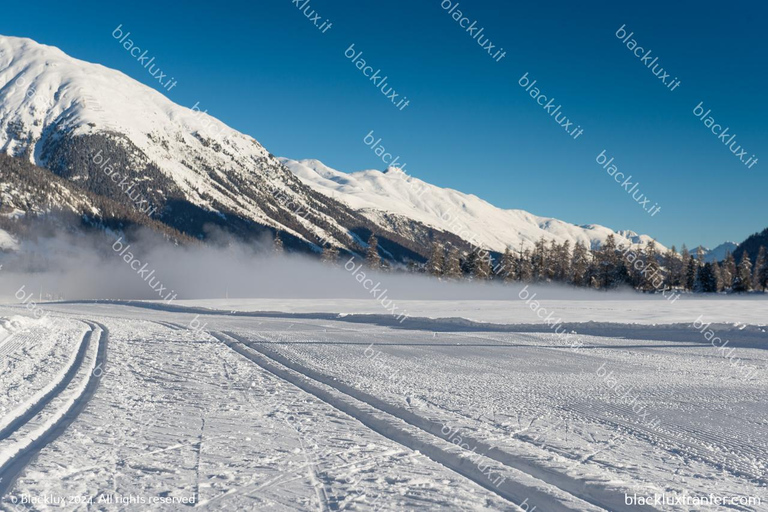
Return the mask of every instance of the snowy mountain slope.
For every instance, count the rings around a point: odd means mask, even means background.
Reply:
[[[723,243],[712,249],[702,247],[704,254],[704,262],[710,262],[721,261],[725,259],[726,255],[729,253],[733,254],[736,249],[737,249],[738,245],[737,243],[728,241]]]
[[[58,49],[26,39],[0,36],[0,152],[44,167],[86,191],[107,198],[140,213],[136,203],[147,205],[147,215],[189,236],[205,239],[212,225],[246,240],[280,231],[288,248],[316,251],[328,243],[348,252],[362,253],[369,233],[377,234],[383,257],[395,261],[424,260],[434,239],[469,250],[474,243],[497,252],[544,238],[598,245],[614,232],[599,225],[578,226],[516,210],[501,210],[474,196],[429,185],[394,169],[345,175],[314,161],[297,162],[275,158],[253,138],[232,129],[207,114],[175,104],[160,93],[115,70],[71,58]],[[650,238],[629,232],[617,232],[617,239],[642,244]]]
[[[580,241],[589,247],[597,247],[613,233],[618,243],[645,246],[652,238],[629,231],[614,231],[606,227],[594,224],[579,226],[552,218],[540,217],[521,210],[503,210],[473,195],[428,184],[395,168],[390,168],[385,171],[368,170],[347,174],[333,169],[316,160],[295,160],[281,158],[282,163],[314,190],[344,202],[374,221],[380,222],[384,214],[395,214],[452,233],[474,244],[502,253],[508,247],[532,246],[540,238],[561,242],[568,240],[573,244]],[[657,244],[660,250],[666,249]]]
[[[22,231],[21,235],[28,230],[33,219],[39,216],[55,213],[57,217],[49,227],[55,227],[57,231],[81,228],[92,228],[120,230],[135,226],[140,226],[148,228],[176,243],[193,242],[190,238],[159,221],[141,214],[134,209],[106,197],[84,190],[76,184],[57,176],[50,171],[39,167],[24,160],[0,154],[0,228],[15,228],[15,232]],[[18,233],[14,236],[6,230],[0,230],[0,249],[17,250],[20,244],[16,240],[24,238]]]
[[[418,257],[421,246],[412,236],[389,232],[354,211],[304,186],[254,139],[232,129],[205,113],[177,105],[158,92],[115,70],[71,58],[58,49],[26,39],[0,36],[0,151],[44,167],[94,193],[134,206],[126,193],[126,185],[154,208],[151,215],[190,235],[203,238],[210,223],[246,238],[276,231],[284,232],[287,245],[316,248],[324,242],[352,251],[360,250],[360,240],[373,230],[385,241],[394,257]],[[109,178],[117,172],[120,182]]]

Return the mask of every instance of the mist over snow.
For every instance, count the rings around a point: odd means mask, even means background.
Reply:
[[[355,277],[361,273],[387,291],[387,296],[396,300],[448,300],[475,299],[500,300],[517,298],[524,285],[516,284],[440,281],[430,276],[393,271],[370,271],[361,257],[341,256],[335,266],[322,263],[313,258],[292,254],[273,255],[271,238],[249,244],[235,241],[223,234],[215,235],[216,245],[173,246],[147,229],[132,233],[132,242],[122,239],[124,257],[112,248],[120,235],[111,236],[59,234],[53,237],[38,237],[19,243],[18,252],[0,253],[0,300],[13,302],[15,293],[24,285],[26,294],[34,293],[33,301],[40,298],[73,300],[94,299],[157,300],[162,299],[124,258],[131,254],[137,268],[144,266],[166,287],[166,292],[173,291],[179,299],[260,298],[325,298],[374,299]],[[646,296],[627,289],[607,293],[553,285],[529,285],[529,290],[536,290],[542,298],[596,300],[621,297],[643,300]]]

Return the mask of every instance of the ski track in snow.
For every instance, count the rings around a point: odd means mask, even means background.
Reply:
[[[76,355],[66,366],[63,375],[59,375],[43,393],[39,394],[2,420],[4,425],[0,433],[0,495],[4,495],[24,468],[37,454],[41,449],[61,435],[82,411],[98,385],[97,367],[105,363],[106,357],[107,329],[103,326],[95,323],[87,322],[90,329],[84,336]]]
[[[0,401],[6,409],[0,424],[0,453],[8,443],[24,439],[25,448],[0,481],[0,510],[11,511],[10,497],[64,495],[194,498],[195,504],[106,503],[63,508],[82,510],[204,509],[209,510],[518,510],[521,503],[539,510],[643,510],[624,504],[624,493],[649,496],[656,492],[767,497],[768,413],[766,402],[768,352],[760,347],[759,333],[749,333],[749,343],[738,347],[738,356],[763,369],[747,384],[714,349],[681,336],[662,337],[667,331],[633,326],[627,337],[615,337],[620,327],[594,325],[581,351],[569,350],[553,334],[519,326],[512,331],[464,325],[453,331],[454,322],[389,326],[380,317],[339,319],[331,315],[230,314],[204,309],[141,307],[104,303],[51,303],[50,325],[29,328],[6,339],[0,350],[16,347],[0,368],[0,382],[9,383]],[[595,373],[604,364],[659,421],[650,425]],[[667,505],[646,510],[720,510]],[[83,321],[103,337],[83,336]],[[19,313],[17,308],[0,308],[0,315]],[[456,446],[456,434],[472,451]],[[188,329],[196,315],[201,330]],[[766,510],[744,505],[729,510]]]

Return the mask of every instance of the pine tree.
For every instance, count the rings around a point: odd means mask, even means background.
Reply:
[[[657,258],[655,241],[651,240],[646,246],[644,252],[645,260],[645,264],[641,278],[640,288],[644,291],[649,292],[657,290],[660,283],[660,269]]]
[[[479,254],[480,249],[478,252],[472,275],[475,280],[487,280],[491,278],[492,270],[492,262],[490,254],[483,250],[483,254]]]
[[[617,274],[619,258],[617,252],[617,248],[614,235],[612,234],[607,237],[605,243],[595,252],[596,272],[596,281],[597,287],[603,289],[612,288],[618,285]]]
[[[695,289],[696,292],[711,293],[717,292],[717,277],[715,267],[716,263],[706,262],[701,268],[697,277],[697,283]]]
[[[430,255],[426,265],[427,274],[439,277],[445,274],[445,252],[444,248],[440,242],[434,241],[432,245]]]
[[[755,262],[754,268],[753,283],[753,289],[760,291],[764,291],[766,287],[765,283],[761,279],[761,275],[766,264],[768,262],[766,258],[766,250],[765,246],[761,246],[759,249],[757,258]]]
[[[755,268],[755,272],[758,276],[757,280],[759,285],[759,289],[764,291],[768,291],[768,257],[766,260],[762,266],[763,267]]]
[[[366,263],[369,268],[376,270],[381,267],[381,258],[378,252],[378,243],[377,239],[372,232],[368,240],[368,247],[366,253]]]
[[[728,251],[722,265],[722,275],[723,287],[726,289],[731,289],[733,281],[736,276],[736,264],[733,255]]]
[[[548,248],[545,252],[544,265],[544,279],[549,282],[556,280],[558,272],[558,260],[560,248],[555,240],[551,240]]]
[[[587,273],[589,265],[588,259],[589,257],[589,253],[585,245],[580,241],[576,243],[571,259],[570,270],[570,283],[576,286],[586,286],[588,283],[588,278]]]
[[[328,264],[334,265],[337,263],[339,256],[339,249],[333,246],[329,246],[324,248],[321,256],[321,261]]]
[[[501,271],[504,282],[509,282],[513,281],[517,279],[516,272],[517,268],[517,264],[514,256],[509,246],[504,251],[501,262],[502,266],[502,271]]]
[[[665,279],[665,284],[667,288],[671,289],[680,287],[682,285],[683,277],[683,262],[674,245],[668,249],[664,256],[664,261],[667,271]]]
[[[445,258],[444,274],[447,278],[454,279],[460,279],[462,275],[459,249],[452,247],[448,252]]]
[[[571,256],[570,241],[566,240],[563,244],[556,247],[553,268],[553,277],[556,282],[565,282],[569,281],[571,272]]]
[[[742,258],[736,270],[736,275],[733,281],[732,288],[733,292],[739,293],[752,291],[752,264],[747,251],[743,251]]]
[[[273,251],[277,254],[281,254],[285,251],[284,250],[283,242],[278,231],[277,233],[276,231],[273,244]]]
[[[519,279],[517,280],[528,283],[533,281],[533,274],[532,255],[530,249],[523,250],[521,242],[521,248],[520,248],[517,260],[517,268],[516,272]]]
[[[534,248],[532,254],[531,261],[533,273],[533,279],[536,281],[546,280],[546,245],[544,239],[540,239],[534,243]]]
[[[684,285],[685,290],[693,291],[695,289],[699,270],[699,264],[698,260],[691,257],[689,257],[686,266],[686,271]]]

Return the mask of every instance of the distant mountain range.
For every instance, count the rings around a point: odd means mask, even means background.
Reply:
[[[652,237],[628,231],[617,231],[595,224],[580,226],[518,210],[502,210],[475,196],[431,185],[394,169],[346,174],[332,169],[315,160],[298,161],[273,157],[259,142],[200,111],[198,104],[192,110],[175,104],[160,93],[115,70],[71,58],[58,49],[21,38],[0,36],[0,151],[11,158],[0,159],[0,229],[13,230],[10,220],[24,215],[63,211],[75,214],[73,223],[118,230],[135,225],[148,227],[178,241],[208,238],[213,230],[225,231],[245,240],[270,238],[279,231],[286,247],[298,251],[319,252],[323,246],[334,245],[343,252],[363,254],[369,234],[378,236],[381,255],[392,262],[424,261],[434,240],[470,251],[475,244],[495,252],[531,245],[538,239],[578,242],[597,248],[612,233],[618,241],[643,247]],[[0,230],[0,248],[12,248],[15,242]],[[41,186],[38,191],[29,185],[33,182]]]
[[[734,254],[739,244],[734,242],[725,242],[712,249],[710,249],[700,246],[703,252],[705,262],[712,262],[724,260],[728,253]],[[698,248],[693,251],[694,255],[698,249]]]

